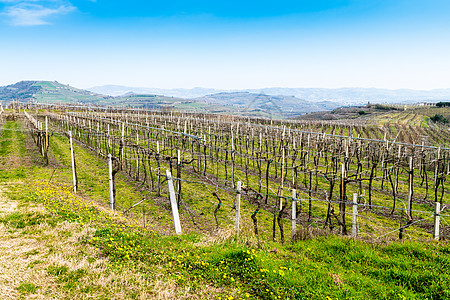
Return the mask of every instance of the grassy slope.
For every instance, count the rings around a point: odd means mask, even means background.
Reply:
[[[89,92],[84,90],[77,89],[72,87],[55,82],[49,81],[38,81],[33,85],[40,87],[41,91],[35,95],[37,103],[68,103],[75,104],[79,102],[101,102],[104,100],[102,96],[93,95]]]
[[[192,233],[177,237],[164,235],[164,229],[170,230],[170,212],[150,201],[147,223],[155,226],[141,229],[128,220],[107,213],[97,204],[92,208],[90,201],[105,203],[107,198],[105,175],[101,170],[105,163],[80,147],[76,147],[82,196],[76,196],[58,183],[70,183],[71,178],[66,140],[62,137],[51,138],[51,167],[42,166],[35,152],[27,149],[27,136],[14,131],[3,131],[0,138],[2,144],[1,161],[16,162],[15,168],[0,167],[0,182],[3,195],[0,219],[1,244],[17,246],[18,252],[2,251],[2,266],[18,271],[14,274],[5,272],[7,280],[0,283],[1,296],[14,298],[39,294],[46,298],[81,298],[85,297],[110,298],[114,294],[116,298],[204,298],[323,299],[327,297],[334,299],[444,299],[450,297],[448,265],[450,249],[446,243],[370,243],[333,236],[324,236],[285,245],[255,241],[245,223],[240,241],[236,242],[227,229],[215,236],[205,236]],[[118,202],[125,206],[141,198],[142,194],[135,191],[134,186],[122,178],[118,182]],[[13,154],[24,150],[32,159],[22,162]],[[5,128],[19,128],[21,123],[7,122]],[[52,182],[57,184],[46,184],[53,173]],[[167,228],[158,224],[167,223]]]

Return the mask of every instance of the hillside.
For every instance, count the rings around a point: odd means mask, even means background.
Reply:
[[[0,87],[0,101],[5,102],[15,101],[26,102],[35,100],[35,95],[40,92],[41,88],[35,85],[36,81],[22,81],[15,84],[10,85],[2,87]]]
[[[3,87],[0,87],[0,101],[6,102],[15,101],[24,103],[28,102],[47,103],[69,103],[73,104],[80,103],[102,103],[105,99],[110,98],[95,93],[76,88],[53,81],[21,81],[21,82]]]
[[[42,103],[91,103],[93,104],[102,103],[107,97],[91,92],[84,90],[72,87],[68,85],[61,84],[55,81],[54,82],[46,81],[39,81],[34,84],[34,86],[40,89],[38,93],[36,93],[35,98],[37,102]]]
[[[274,118],[278,119],[295,117],[310,112],[336,109],[340,104],[328,101],[308,101],[291,96],[277,95],[269,95],[262,93],[238,92],[225,92],[212,94],[192,99],[143,93],[128,92],[118,97],[106,96],[76,88],[53,81],[23,81],[15,84],[0,88],[0,101],[6,102],[15,101],[26,103],[42,103],[85,104],[154,109],[165,109],[199,113],[215,113]]]
[[[238,92],[226,93],[224,92],[193,99],[193,100],[206,103],[220,105],[225,107],[229,107],[230,111],[240,115],[247,115],[256,116],[261,115],[274,118],[285,118],[303,114],[305,113],[323,110],[330,110],[340,106],[336,103],[326,101],[312,102],[297,98],[293,96],[274,95],[269,95],[261,93]]]

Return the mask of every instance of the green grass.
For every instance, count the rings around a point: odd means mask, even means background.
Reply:
[[[0,139],[1,137],[0,144],[0,155],[1,157],[5,157],[9,154],[11,153],[11,147],[13,139],[13,131],[10,130],[18,129],[17,128],[17,124],[14,122],[8,121],[10,122],[6,122],[0,132]]]
[[[4,217],[0,217],[0,223],[6,224],[7,225],[13,228],[21,229],[30,226],[38,224],[45,220],[45,218],[42,214],[38,213],[29,213],[25,214],[18,212],[14,212],[14,213],[7,215]]]
[[[44,223],[58,225],[62,220],[91,228],[79,242],[98,250],[90,259],[100,256],[107,259],[112,273],[119,274],[127,270],[140,274],[150,283],[158,279],[175,283],[175,289],[189,289],[193,294],[208,293],[204,298],[227,299],[450,299],[449,245],[445,242],[387,242],[377,241],[368,242],[332,235],[314,236],[283,245],[271,242],[262,235],[259,241],[254,237],[248,219],[255,206],[243,203],[243,214],[246,219],[239,239],[228,233],[233,220],[231,211],[226,208],[220,211],[222,234],[217,236],[199,233],[192,230],[180,236],[166,235],[172,230],[170,211],[158,204],[155,198],[149,197],[145,207],[156,226],[143,228],[131,220],[99,208],[92,200],[106,205],[108,197],[105,162],[81,147],[75,146],[80,179],[80,195],[73,195],[70,185],[71,181],[70,157],[67,138],[60,136],[50,138],[51,155],[59,163],[55,172],[51,167],[36,166],[8,171],[12,176],[3,180],[23,180],[23,185],[15,187],[7,194],[10,198],[44,205],[48,214],[18,212],[5,215],[0,218],[0,223],[15,229],[23,229]],[[79,285],[91,272],[85,268],[73,270],[62,264],[55,264],[46,269],[47,274],[54,277],[59,288],[69,291],[73,297],[79,298],[100,288],[89,284]],[[185,186],[186,199],[196,210],[210,214],[216,203],[213,197],[205,195],[200,186]],[[119,175],[118,180],[118,204],[120,209],[127,208],[147,194],[136,190],[135,185]],[[39,287],[31,283],[25,283],[16,288],[22,294],[35,293]],[[268,227],[271,221],[270,214],[260,212],[260,227]],[[29,268],[38,269],[41,261],[28,264]],[[324,210],[315,204],[316,214]],[[61,236],[70,236],[70,232],[61,232]],[[223,199],[232,204],[233,197]],[[31,251],[28,256],[39,254]],[[13,140],[21,140],[16,135]],[[136,212],[137,219],[142,216]]]
[[[36,292],[39,287],[40,286],[37,286],[32,283],[21,283],[16,289],[22,294],[32,294],[36,293]]]
[[[155,270],[163,271],[169,279],[173,280],[180,286],[187,286],[195,292],[200,290],[206,285],[213,285],[224,290],[218,297],[247,298],[270,299],[322,299],[326,297],[341,299],[444,299],[450,296],[450,273],[446,267],[450,262],[450,247],[445,243],[396,242],[392,243],[372,243],[331,235],[314,237],[284,245],[268,242],[254,242],[246,245],[243,241],[248,240],[245,236],[241,239],[227,238],[222,241],[206,242],[201,234],[192,233],[179,236],[169,236],[161,235],[152,230],[129,225],[119,217],[112,217],[96,209],[90,208],[81,201],[58,201],[56,186],[52,186],[41,195],[54,195],[45,199],[44,203],[53,213],[73,222],[88,223],[97,229],[91,236],[87,236],[85,242],[98,248],[102,256],[110,258],[112,268],[119,271],[125,269],[137,269],[152,278],[156,276]],[[69,275],[68,269],[63,266],[54,266],[47,271],[58,277],[59,282],[66,283],[66,287],[73,286],[69,283],[78,279],[84,272]],[[45,196],[37,196],[37,200]]]
[[[15,169],[10,171],[6,170],[0,169],[0,181],[6,181],[22,179],[26,177],[26,170],[22,168],[18,168],[20,169]]]
[[[203,236],[193,233],[180,236],[162,236],[152,231],[127,226],[118,220],[107,223],[94,216],[98,211],[86,211],[78,214],[78,222],[87,222],[94,219],[97,230],[87,242],[98,248],[102,255],[110,257],[112,269],[137,268],[142,272],[151,276],[155,268],[161,268],[180,286],[188,286],[194,290],[200,289],[207,283],[226,289],[225,296],[234,298],[245,297],[264,299],[322,299],[326,297],[342,299],[359,299],[364,297],[368,299],[444,299],[450,296],[450,274],[446,267],[450,262],[448,255],[450,249],[447,244],[409,242],[381,244],[370,243],[337,236],[318,237],[285,245],[267,242],[247,246],[234,238],[229,238],[221,242],[206,243],[200,246]],[[65,278],[67,269],[63,267],[54,267],[50,272],[59,277]],[[80,208],[64,207],[62,216],[67,215],[67,210],[73,209],[80,212]]]

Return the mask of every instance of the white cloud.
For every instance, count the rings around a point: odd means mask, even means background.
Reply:
[[[10,24],[14,26],[32,26],[50,24],[49,18],[66,14],[76,10],[76,9],[71,3],[54,0],[47,1],[31,0],[22,1],[18,0],[0,0],[3,3],[7,3],[3,13],[1,14],[7,17]]]

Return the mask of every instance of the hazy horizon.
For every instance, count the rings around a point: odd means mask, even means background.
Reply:
[[[23,80],[54,80],[84,89],[104,85],[117,85],[163,89],[205,87],[222,90],[261,89],[272,87],[305,88],[370,88],[428,90],[449,88],[450,62],[448,58],[450,23],[448,16],[450,2],[439,0],[423,1],[411,0],[387,1],[338,0],[332,1],[241,1],[211,2],[203,0],[162,2],[79,0],[0,0],[0,33],[2,37],[0,85],[7,85]]]

